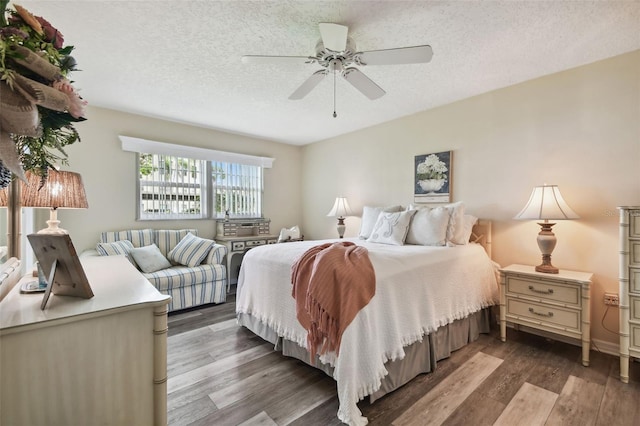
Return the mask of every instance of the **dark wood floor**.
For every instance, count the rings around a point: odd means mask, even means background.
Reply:
[[[604,425],[609,426],[640,425],[640,363],[632,363],[630,384],[622,384],[619,379],[618,357],[591,351],[591,367],[581,366],[581,348],[509,329],[507,343],[500,342],[498,330],[494,329],[490,335],[483,335],[475,342],[456,352],[448,359],[439,362],[436,372],[419,376],[406,385],[372,404],[361,400],[359,407],[372,425],[423,425],[432,424],[455,425]],[[168,381],[168,415],[170,425],[340,425],[336,415],[338,407],[335,382],[331,378],[299,361],[284,357],[273,351],[270,345],[235,323],[235,304],[232,296],[227,303],[171,314],[169,318]]]

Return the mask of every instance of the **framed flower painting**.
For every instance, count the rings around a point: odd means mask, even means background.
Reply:
[[[450,202],[452,151],[442,152],[415,156],[414,165],[414,202],[419,203],[429,203]]]

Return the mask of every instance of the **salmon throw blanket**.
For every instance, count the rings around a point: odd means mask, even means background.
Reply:
[[[312,363],[317,353],[322,354],[332,351],[338,353],[343,332],[363,307],[367,305],[375,293],[375,274],[366,248],[350,242],[335,242],[315,246],[308,250],[292,265],[291,276],[293,287],[292,294],[296,301],[296,315],[299,322],[307,331],[307,346],[310,353],[310,359]]]

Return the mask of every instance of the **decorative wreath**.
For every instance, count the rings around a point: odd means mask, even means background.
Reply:
[[[70,72],[76,70],[76,60],[70,55],[74,46],[64,46],[64,36],[44,18],[33,15],[21,6],[14,4],[14,10],[6,9],[10,0],[0,0],[0,188],[6,187],[11,180],[11,173],[26,182],[24,171],[31,171],[46,179],[50,169],[54,169],[56,163],[67,164],[67,155],[63,148],[81,140],[72,123],[85,120],[84,115],[86,103],[78,94],[67,77]]]

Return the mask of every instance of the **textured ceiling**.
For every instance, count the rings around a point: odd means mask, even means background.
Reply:
[[[74,55],[82,71],[70,76],[91,105],[156,117],[293,144],[305,144],[339,135],[517,83],[635,50],[640,48],[640,1],[309,1],[25,1],[17,1],[36,15],[45,17],[65,35],[65,44],[75,45]],[[435,54],[429,64],[362,67],[362,71],[388,93],[372,102],[340,78],[337,82],[337,118],[333,118],[333,79],[325,78],[304,100],[292,101],[287,97],[320,66],[316,64],[276,65],[242,64],[240,58],[244,54],[301,56],[314,55],[314,47],[319,38],[318,22],[332,22],[349,26],[349,33],[361,51],[430,44]]]

